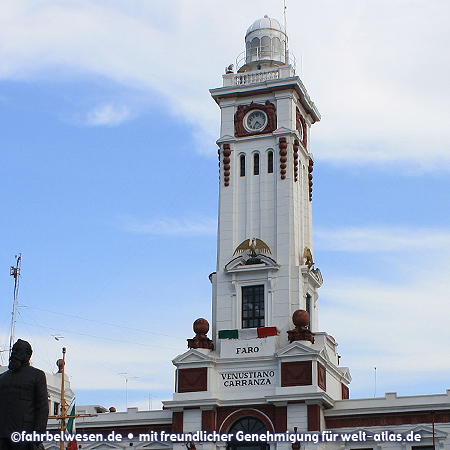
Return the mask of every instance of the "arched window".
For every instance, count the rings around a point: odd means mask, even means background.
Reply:
[[[274,56],[275,59],[279,59],[281,55],[281,42],[279,38],[277,37],[273,37],[272,40],[272,45]]]
[[[268,170],[267,168],[268,173],[273,173],[274,165],[274,156],[273,151],[269,151],[267,154],[267,164]]]
[[[251,56],[251,60],[254,61],[258,60],[260,55],[260,39],[256,37],[251,41],[250,50]]]
[[[253,174],[255,175],[259,175],[260,171],[260,160],[259,153],[254,153],[253,158]]]
[[[266,433],[267,429],[263,422],[255,417],[248,416],[240,419],[234,423],[228,431],[228,433],[236,434],[239,430],[244,433],[255,434],[259,434]],[[227,445],[227,450],[269,450],[269,444],[261,442],[244,442],[232,441]]]
[[[263,36],[261,39],[261,58],[269,58],[272,56],[271,53],[271,42],[270,37],[266,36]]]
[[[240,156],[240,175],[241,177],[245,176],[245,156],[246,155],[242,154]]]

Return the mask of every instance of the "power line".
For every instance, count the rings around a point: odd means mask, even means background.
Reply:
[[[112,341],[125,343],[144,346],[148,347],[174,350],[179,351],[180,349],[178,348],[166,347],[148,344],[117,339],[104,337],[102,336],[98,336],[70,331],[64,330],[64,333],[68,333],[73,334],[90,337],[98,339],[102,339]],[[43,326],[21,322],[20,323],[45,329],[55,331],[62,332],[63,330],[55,328]]]
[[[40,308],[29,306],[24,306],[27,308],[33,309],[54,314],[91,322],[115,327],[124,329],[129,330],[142,332],[155,335],[185,340],[186,339],[179,336],[169,335],[150,331],[136,328],[132,327],[128,327],[121,325],[101,321],[68,314],[64,313],[57,312]]]

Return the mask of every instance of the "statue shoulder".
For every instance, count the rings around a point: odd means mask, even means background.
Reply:
[[[5,371],[0,374],[0,380],[3,380],[8,377],[9,371],[10,373],[9,369]]]
[[[46,378],[45,372],[40,369],[36,368],[32,366],[29,366],[32,370],[36,377],[45,378]]]
[[[28,377],[32,377],[37,380],[39,381],[44,380],[46,383],[46,377],[45,372],[40,369],[36,368],[32,366],[27,366],[22,369],[23,373],[27,375]]]

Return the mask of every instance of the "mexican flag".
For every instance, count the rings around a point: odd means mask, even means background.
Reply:
[[[241,329],[229,330],[219,330],[219,339],[239,339],[243,340],[248,339],[263,338],[271,336],[275,336],[279,334],[278,328],[274,327],[260,327],[256,328]]]
[[[74,417],[70,417],[68,420],[66,430],[67,433],[72,434],[70,433],[75,433],[74,418]],[[78,445],[75,439],[67,444],[67,450],[78,450]],[[74,416],[75,414],[75,406],[74,404],[69,415]]]

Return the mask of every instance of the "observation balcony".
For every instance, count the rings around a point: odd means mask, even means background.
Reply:
[[[223,75],[223,87],[230,86],[236,86],[249,85],[266,82],[267,81],[283,79],[295,76],[295,69],[290,65],[285,65],[278,67],[270,67],[258,69],[252,71],[240,72],[236,73],[232,72]]]

